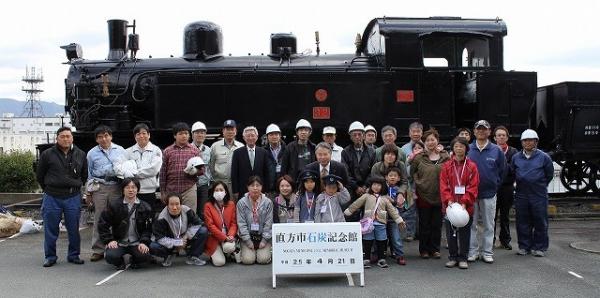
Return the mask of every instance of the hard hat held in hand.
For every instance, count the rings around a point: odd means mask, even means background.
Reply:
[[[190,175],[195,175],[197,172],[197,167],[203,166],[206,164],[205,163],[201,157],[197,156],[190,158],[187,163],[186,167],[184,170],[184,172]]]
[[[469,221],[469,215],[467,211],[458,203],[454,203],[450,204],[446,209],[446,215],[452,226],[459,228],[461,228],[467,225]]]

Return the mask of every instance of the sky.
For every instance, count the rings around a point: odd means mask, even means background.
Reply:
[[[115,1],[111,0],[93,1],[36,1],[22,0],[7,2],[0,13],[2,40],[0,44],[0,98],[26,99],[21,89],[24,85],[21,81],[27,66],[43,72],[44,78],[42,100],[64,104],[64,82],[68,69],[65,52],[58,47],[75,41],[83,46],[83,58],[95,60],[105,59],[108,53],[107,20],[114,19],[136,20],[136,33],[140,34],[139,58],[181,56],[183,51],[183,28],[189,23],[202,20],[211,21],[221,26],[224,38],[223,46],[225,54],[240,55],[267,53],[269,49],[270,33],[293,32],[298,40],[298,52],[311,48],[315,54],[314,32],[319,30],[321,51],[331,54],[354,52],[354,40],[357,33],[362,33],[370,20],[377,17],[408,17],[459,16],[465,18],[501,18],[507,23],[508,33],[504,40],[505,70],[537,71],[539,86],[566,81],[600,81],[600,19],[597,15],[600,10],[600,0],[543,1],[485,0],[473,1],[454,0],[388,1],[316,1],[312,0],[296,1],[178,1]]]

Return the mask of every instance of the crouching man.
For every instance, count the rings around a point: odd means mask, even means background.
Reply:
[[[184,251],[188,257],[186,264],[201,266],[206,264],[206,261],[200,258],[204,248],[208,235],[208,231],[201,220],[191,208],[181,204],[181,197],[176,194],[169,194],[166,198],[167,206],[162,210],[153,226],[153,231],[156,241],[151,243],[150,247],[152,255],[164,258],[162,264],[165,268],[171,266],[173,258],[180,252]]]
[[[130,268],[136,268],[142,263],[146,262],[150,259],[149,248],[152,231],[152,220],[153,216],[152,207],[146,202],[142,201],[137,197],[140,186],[140,182],[133,178],[125,178],[121,184],[122,197],[110,201],[106,209],[101,213],[98,226],[100,240],[106,244],[105,254],[105,258],[108,263],[116,266],[117,270],[121,270],[125,268],[124,257],[125,253],[131,255]]]

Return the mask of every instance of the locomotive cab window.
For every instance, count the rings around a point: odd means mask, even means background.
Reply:
[[[375,26],[371,32],[370,32],[367,44],[367,53],[371,55],[385,55],[385,38],[381,35],[377,26]]]
[[[490,66],[490,62],[489,39],[482,37],[447,35],[432,34],[422,38],[423,64],[426,67],[468,68],[482,68]]]

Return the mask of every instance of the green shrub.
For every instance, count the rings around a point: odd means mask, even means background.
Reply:
[[[31,152],[25,151],[11,151],[6,154],[0,154],[0,192],[31,192],[38,188],[38,187],[32,165],[34,160],[34,156]]]

